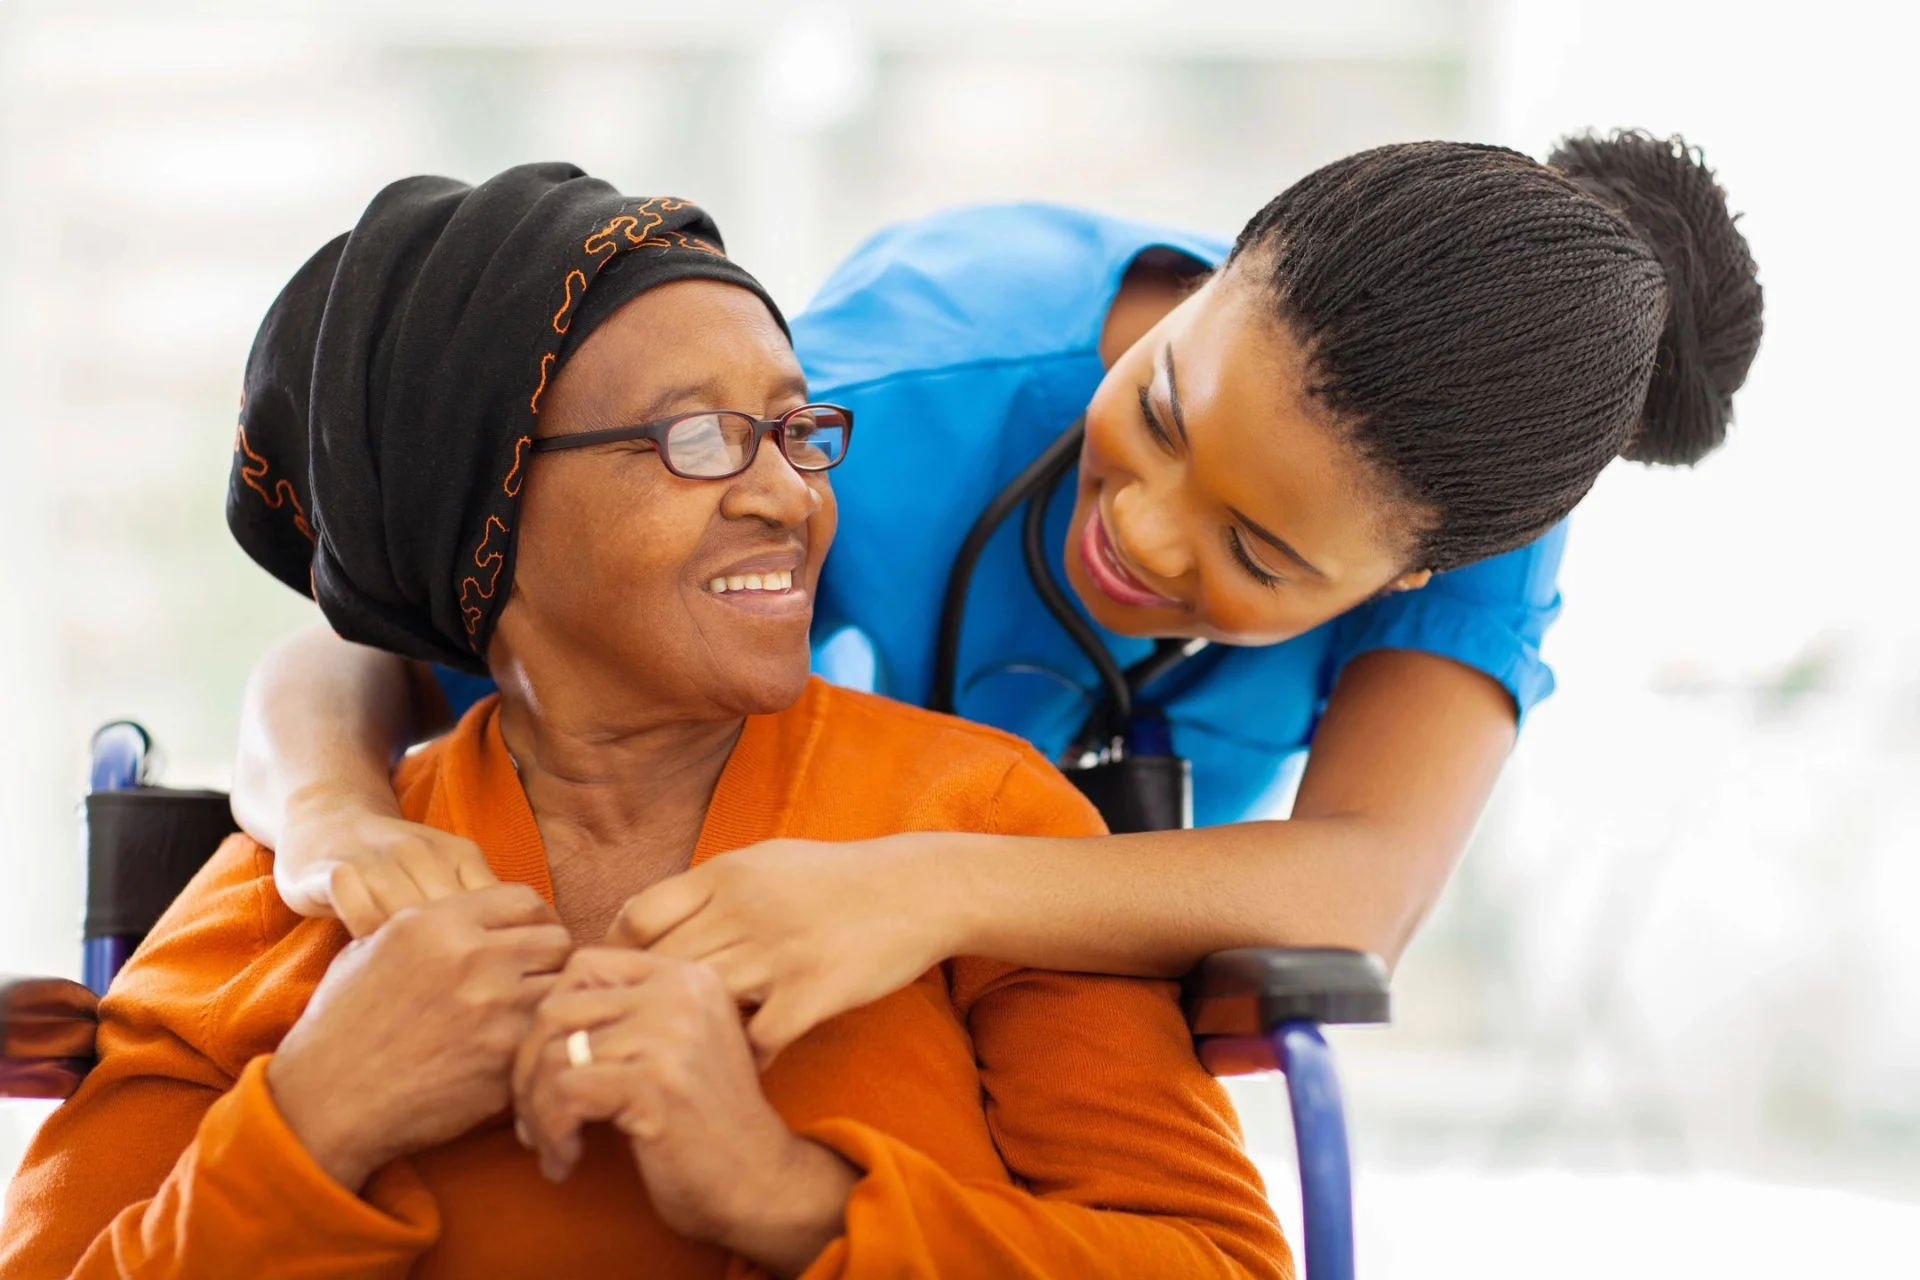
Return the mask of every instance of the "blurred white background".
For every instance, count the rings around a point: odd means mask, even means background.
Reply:
[[[736,254],[794,311],[837,259],[881,222],[958,202],[1044,196],[1225,233],[1315,164],[1376,143],[1434,136],[1504,142],[1539,156],[1566,130],[1627,124],[1688,135],[1720,170],[1764,274],[1769,327],[1728,448],[1686,475],[1617,467],[1580,511],[1562,579],[1567,611],[1548,643],[1562,690],[1535,715],[1466,865],[1397,977],[1398,1026],[1340,1036],[1358,1152],[1365,1275],[1916,1275],[1920,1196],[1920,605],[1904,574],[1920,429],[1900,375],[1916,341],[1911,36],[1905,7],[1854,0],[1788,7],[1709,0],[889,0],[807,5],[715,0],[689,6],[417,0],[286,3],[0,0],[0,662],[0,971],[78,972],[74,809],[88,732],[105,718],[138,716],[166,746],[171,783],[225,785],[243,673],[271,639],[314,615],[231,546],[221,511],[241,368],[256,322],[286,276],[390,178],[430,170],[475,180],[523,159],[570,159],[630,190],[689,194],[715,212]],[[1292,1195],[1282,1088],[1259,1081],[1236,1090],[1285,1212]],[[0,1177],[43,1111],[0,1103]]]

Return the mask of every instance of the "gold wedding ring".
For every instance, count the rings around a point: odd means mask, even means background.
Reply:
[[[567,1037],[565,1044],[569,1063],[575,1067],[587,1067],[593,1065],[593,1057],[588,1030],[581,1029],[573,1032]]]

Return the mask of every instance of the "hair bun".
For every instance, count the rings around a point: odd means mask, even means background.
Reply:
[[[1625,216],[1664,266],[1670,294],[1669,311],[1639,428],[1621,453],[1631,461],[1691,466],[1723,442],[1732,416],[1732,398],[1746,378],[1762,334],[1762,292],[1753,258],[1722,191],[1700,152],[1677,136],[1660,140],[1644,132],[1622,130],[1604,138],[1588,135],[1566,138],[1548,161],[1587,191]]]

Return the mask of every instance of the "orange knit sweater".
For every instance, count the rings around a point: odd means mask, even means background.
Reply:
[[[641,1275],[666,1279],[755,1275],[746,1261],[673,1234],[658,1221],[624,1142],[605,1125],[590,1129],[582,1161],[565,1184],[546,1184],[504,1117],[380,1170],[357,1196],[329,1181],[279,1117],[263,1069],[347,936],[336,922],[298,918],[276,896],[268,851],[239,835],[229,840],[164,917],[101,1003],[100,1065],[41,1130],[10,1190],[0,1237],[0,1275],[16,1280],[50,1277],[543,1277]],[[937,967],[897,994],[823,1024],[784,1053],[762,1079],[768,1098],[795,1131],[828,1145],[864,1172],[847,1205],[845,1232],[808,1269],[812,1277],[1290,1276],[1292,1265],[1222,1089],[1197,1066],[1169,984],[1036,971],[963,958]],[[773,836],[852,840],[916,828],[1075,836],[1099,831],[1099,819],[1076,791],[1020,741],[986,729],[818,683],[788,712],[749,721],[717,787],[693,862]],[[453,734],[404,762],[395,783],[406,816],[475,839],[497,874],[552,895],[541,841],[488,702],[474,709]]]

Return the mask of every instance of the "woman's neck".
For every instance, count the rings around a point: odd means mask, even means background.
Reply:
[[[720,777],[744,724],[743,720],[665,722],[652,725],[612,725],[603,720],[557,714],[546,707],[538,717],[517,699],[504,699],[500,726],[543,841],[558,910],[578,942],[597,942],[628,897],[688,867]]]

